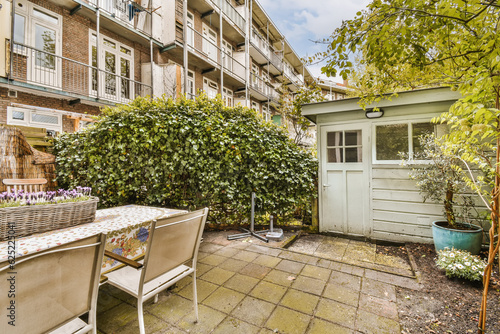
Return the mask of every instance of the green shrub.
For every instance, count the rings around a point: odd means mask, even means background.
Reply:
[[[105,109],[99,121],[80,132],[58,136],[54,144],[57,166],[57,180],[62,187],[91,186],[94,194],[100,198],[100,206],[107,207],[128,204],[139,204],[192,209],[207,206],[211,208],[211,222],[234,223],[248,215],[252,190],[257,194],[259,209],[283,215],[309,203],[314,193],[314,179],[317,172],[317,162],[311,153],[300,148],[290,141],[285,130],[269,122],[265,122],[255,111],[242,107],[226,108],[220,99],[209,100],[204,94],[195,101],[184,99],[179,100],[138,98],[127,105]]]
[[[483,279],[486,262],[482,260],[479,256],[473,255],[469,252],[452,248],[451,250],[447,249],[438,252],[438,259],[436,260],[436,264],[440,269],[444,269],[447,277],[455,277],[467,279],[473,281],[482,281]]]

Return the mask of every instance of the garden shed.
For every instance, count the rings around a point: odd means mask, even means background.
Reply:
[[[402,166],[399,152],[411,153],[419,150],[419,135],[430,132],[441,134],[445,131],[445,126],[431,123],[431,119],[446,111],[460,97],[459,93],[453,91],[448,88],[434,88],[402,92],[390,100],[386,99],[362,109],[358,104],[359,98],[353,98],[308,104],[303,106],[303,115],[317,125],[317,142],[319,166],[319,232],[330,232],[373,239],[403,242],[432,242],[431,222],[443,218],[442,204],[424,202],[414,181],[409,179],[408,168]],[[380,108],[379,112],[373,112],[374,107]]]

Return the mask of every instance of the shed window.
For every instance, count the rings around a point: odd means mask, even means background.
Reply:
[[[375,132],[376,136],[375,143],[375,160],[379,162],[382,161],[395,161],[399,162],[401,159],[400,153],[405,153],[411,155],[420,151],[421,149],[419,141],[419,137],[424,134],[435,133],[438,129],[437,125],[427,122],[414,123],[410,122],[403,123],[378,125],[375,126]]]
[[[347,131],[339,131],[327,132],[327,157],[328,163],[351,163],[362,162],[362,145],[361,130],[349,130]]]

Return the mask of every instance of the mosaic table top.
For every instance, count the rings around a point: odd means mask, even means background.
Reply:
[[[106,209],[96,211],[96,218],[94,222],[77,226],[42,233],[16,239],[15,244],[17,257],[35,253],[41,251],[100,233],[107,233],[106,249],[127,257],[133,258],[141,253],[149,235],[149,227],[152,221],[156,219],[167,217],[187,212],[183,210],[181,210],[133,205],[124,206]],[[2,241],[0,244],[0,262],[8,260],[8,241]],[[111,266],[115,264],[113,260],[106,258],[103,268]]]

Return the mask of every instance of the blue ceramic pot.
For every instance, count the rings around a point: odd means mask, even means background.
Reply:
[[[477,255],[481,248],[483,233],[482,227],[467,224],[457,223],[455,224],[475,228],[472,230],[458,230],[440,226],[441,225],[447,225],[447,221],[434,221],[432,224],[432,231],[436,252],[445,248],[451,249],[452,247],[456,249],[469,251],[472,254]]]

